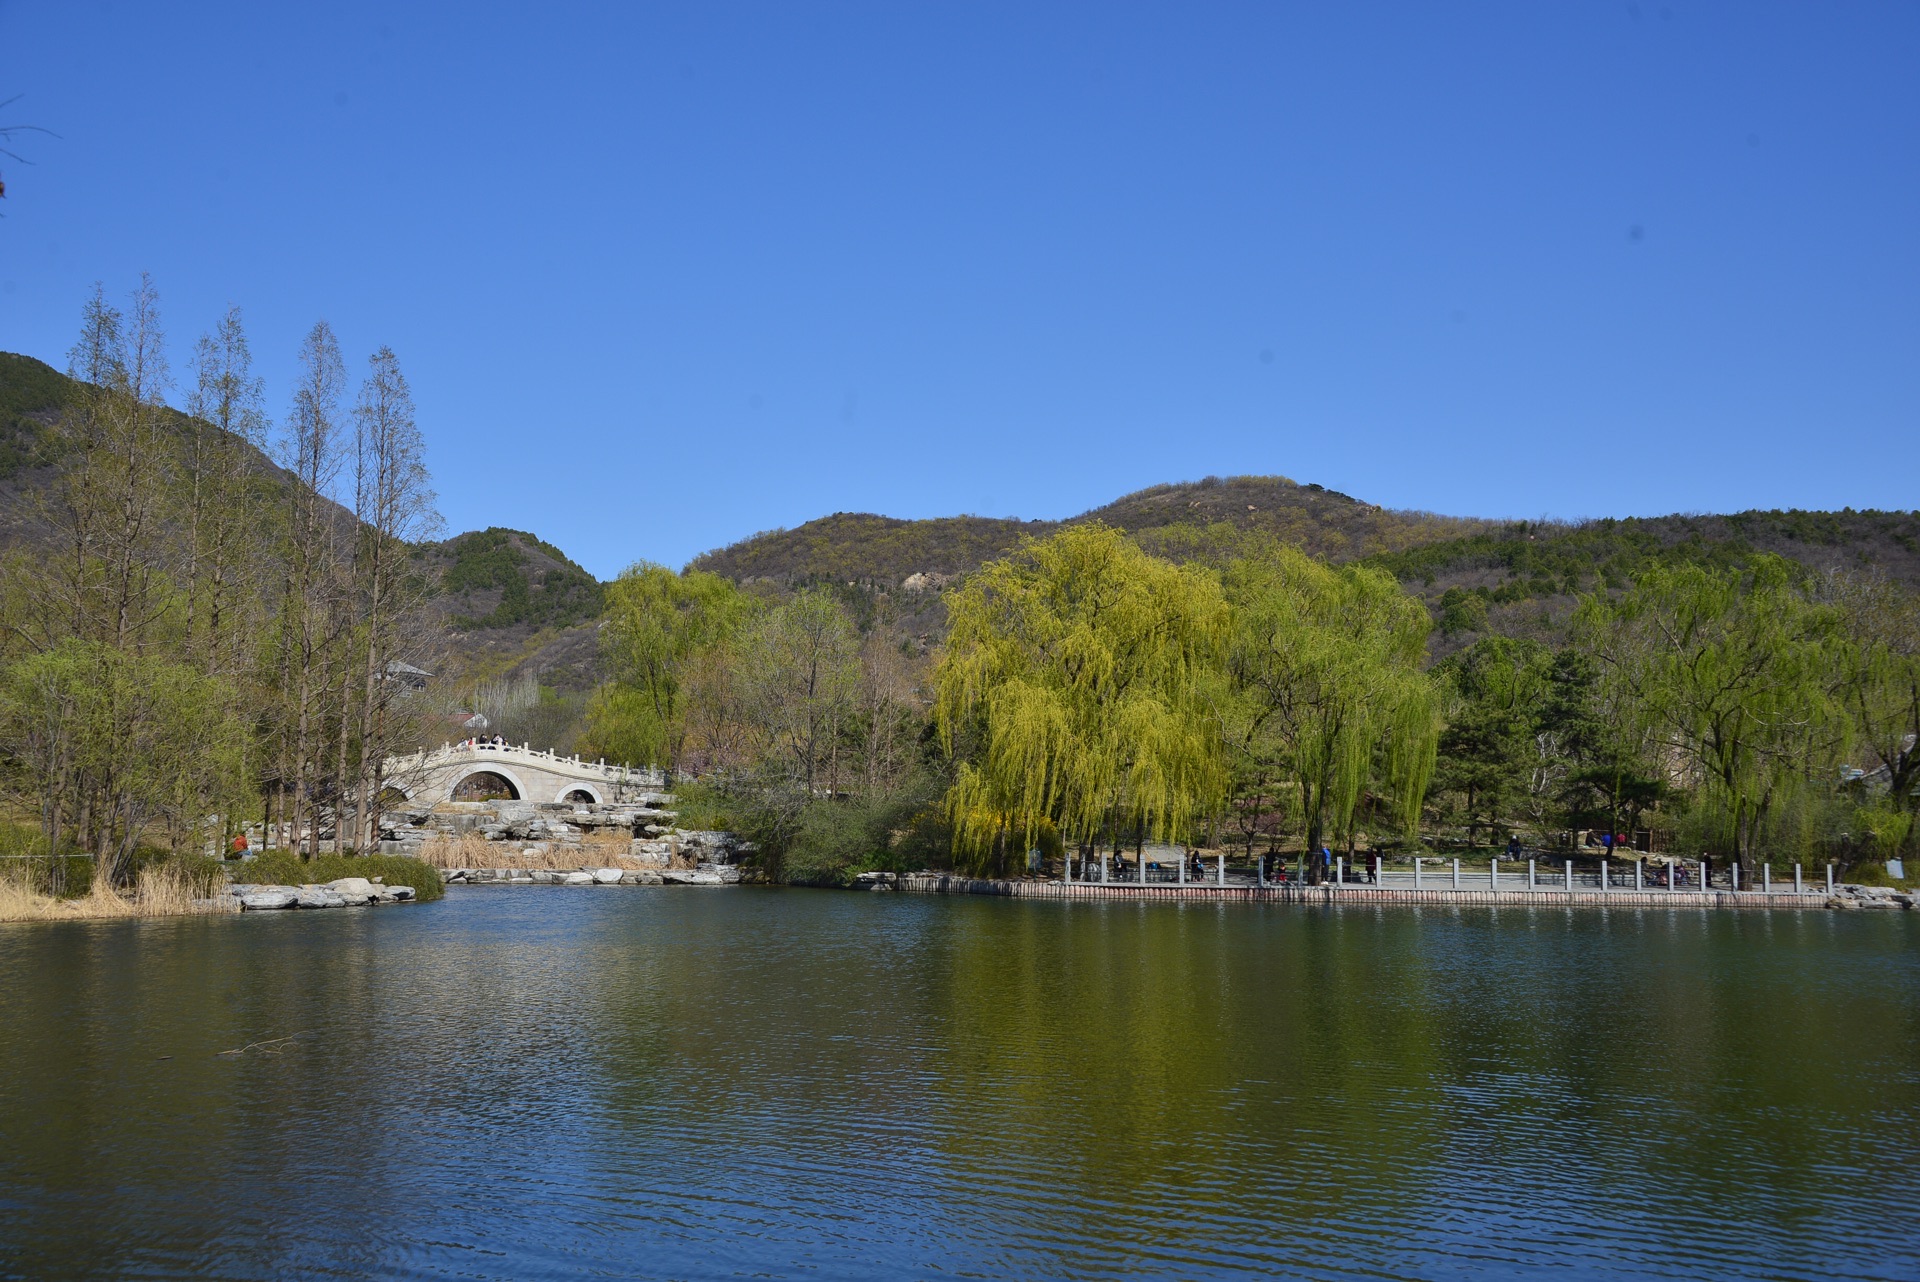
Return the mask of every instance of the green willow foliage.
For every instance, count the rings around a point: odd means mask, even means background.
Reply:
[[[1716,571],[1700,566],[1654,567],[1617,600],[1596,596],[1585,601],[1578,619],[1581,636],[1602,663],[1605,680],[1636,725],[1680,778],[1726,819],[1725,843],[1742,862],[1752,863],[1772,811],[1812,782],[1829,787],[1852,732],[1835,679],[1847,669],[1840,611],[1815,601],[1795,582],[1793,567],[1778,557],[1760,557],[1750,571]]]
[[[1405,831],[1413,832],[1432,772],[1440,709],[1433,683],[1422,669],[1430,618],[1386,572],[1359,565],[1329,566],[1287,546],[1275,544],[1263,553],[1231,563],[1223,576],[1234,622],[1227,668],[1233,694],[1232,732],[1236,749],[1255,774],[1275,774],[1287,782],[1310,849],[1318,848],[1329,829],[1342,837],[1351,833],[1355,808],[1363,791],[1378,789],[1392,804]]]
[[[1851,718],[1856,744],[1887,770],[1887,796],[1914,800],[1920,785],[1920,598],[1882,579],[1839,575],[1825,583],[1822,599],[1840,611],[1843,646],[1838,696]],[[1874,811],[1894,817],[1875,821],[1871,826],[1876,833],[1898,830],[1904,835],[1912,823],[1900,824],[1898,805]]]
[[[1218,720],[1219,682],[1230,620],[1215,576],[1152,558],[1111,527],[1089,524],[1025,544],[1009,557],[986,566],[949,600],[949,646],[937,677],[936,715],[943,741],[950,746],[963,725],[976,733],[980,749],[960,765],[947,802],[957,850],[979,856],[1016,833],[1025,846],[1053,827],[1067,840],[1090,846],[1102,832],[1145,830],[1158,837],[1182,838],[1213,811],[1225,792],[1226,770]]]
[[[944,742],[964,748],[947,804],[957,852],[980,863],[1010,836],[1029,844],[1053,831],[1085,849],[1104,836],[1184,840],[1222,812],[1231,779],[1250,792],[1285,797],[1313,845],[1329,830],[1347,834],[1363,791],[1384,796],[1408,830],[1415,824],[1433,764],[1439,705],[1423,664],[1429,617],[1385,572],[1356,566],[1334,568],[1275,542],[1228,564],[1223,573],[1152,558],[1111,528],[1091,525],[1070,528],[986,567],[950,601],[951,640],[938,677],[937,715]]]
[[[690,662],[704,652],[726,646],[751,614],[753,605],[729,580],[701,570],[678,574],[658,564],[640,563],[625,570],[605,591],[607,620],[601,646],[613,679],[597,692],[588,710],[587,750],[615,760],[675,767],[685,738],[687,709],[683,691]]]

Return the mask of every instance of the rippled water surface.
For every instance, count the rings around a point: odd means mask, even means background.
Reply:
[[[1920,1278],[1920,933],[1913,916],[1035,903],[794,891],[456,887],[440,905],[186,921],[0,927],[0,1276],[888,1278],[1644,1276],[1698,1278]]]

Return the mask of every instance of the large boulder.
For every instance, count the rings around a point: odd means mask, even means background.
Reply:
[[[589,885],[594,883],[594,878],[592,874],[584,871],[576,871],[565,874],[564,884],[571,885]]]
[[[298,891],[283,887],[264,887],[244,894],[240,897],[243,909],[252,911],[286,909],[295,908],[298,898]]]
[[[729,884],[728,880],[717,872],[696,870],[667,870],[660,874],[663,884],[695,886],[721,886]]]
[[[621,870],[617,868],[603,867],[592,871],[591,876],[596,883],[605,885],[618,884],[621,880]]]
[[[629,844],[629,857],[647,865],[657,867],[666,867],[672,863],[673,854],[671,842],[664,840],[652,840],[636,838]]]
[[[318,909],[344,906],[348,901],[342,896],[317,885],[300,887],[296,894],[296,907],[303,909]]]
[[[1914,900],[1912,895],[1887,886],[1869,886],[1847,883],[1838,887],[1835,896],[1827,901],[1829,906],[1856,909],[1900,910],[1912,907]]]

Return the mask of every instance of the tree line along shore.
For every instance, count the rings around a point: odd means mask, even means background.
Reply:
[[[1630,587],[1587,594],[1562,645],[1494,635],[1429,664],[1430,613],[1380,568],[1328,564],[1275,541],[1213,564],[1159,559],[1111,528],[1087,523],[1031,540],[948,591],[946,644],[923,664],[865,636],[831,588],[812,588],[767,607],[721,577],[640,566],[609,586],[611,680],[589,708],[588,741],[698,776],[678,790],[707,823],[746,834],[788,879],[840,881],[866,870],[938,867],[986,877],[1169,841],[1232,853],[1241,861],[1299,851],[1448,852],[1483,862],[1510,842],[1597,859],[1612,833],[1674,857],[1742,867],[1836,864],[1842,875],[1876,881],[1911,842],[1920,700],[1914,594],[1882,578],[1810,574],[1775,556],[1736,568],[1653,566]]]
[[[1329,562],[1260,530],[1178,548],[1094,520],[1043,529],[939,590],[940,636],[919,646],[877,622],[871,596],[842,583],[773,583],[640,563],[598,590],[598,683],[569,706],[578,751],[671,773],[685,825],[740,833],[767,879],[843,885],[864,872],[931,868],[999,877],[1048,861],[1174,842],[1256,859],[1282,851],[1493,852],[1512,840],[1557,850],[1570,832],[1657,834],[1662,854],[1741,865],[1834,864],[1855,880],[1898,880],[1920,784],[1920,607],[1911,588],[1869,571],[1823,572],[1765,553],[1728,563],[1649,560],[1630,580],[1598,575],[1553,638],[1486,635],[1434,662],[1430,644],[1460,623],[1428,608],[1384,565]],[[375,350],[356,382],[324,322],[307,334],[285,414],[272,420],[237,310],[198,340],[178,412],[154,287],[144,280],[123,309],[95,292],[68,364],[83,390],[44,432],[33,545],[15,544],[0,566],[0,778],[11,813],[0,840],[20,894],[162,899],[155,877],[196,878],[246,823],[264,828],[301,861],[373,850],[384,808],[380,761],[440,735],[454,704],[425,681],[447,626],[429,548],[439,522],[409,388],[393,351]],[[495,707],[533,723],[557,701],[534,680]]]

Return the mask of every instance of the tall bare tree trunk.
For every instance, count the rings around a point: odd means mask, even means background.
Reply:
[[[395,628],[410,607],[403,561],[406,547],[433,532],[438,522],[424,461],[424,442],[416,426],[409,387],[392,350],[384,347],[372,355],[355,410],[355,507],[359,522],[355,577],[366,631],[360,710],[360,745],[356,784],[358,827],[365,850],[377,844],[379,773],[388,746],[385,740],[386,716],[395,688],[388,671],[395,649]]]
[[[351,645],[342,643],[340,659],[338,735],[334,795],[335,854],[345,854],[348,845],[347,822],[351,799],[349,788],[349,748],[354,726],[352,703],[354,680]]]
[[[295,695],[293,842],[303,844],[309,856],[318,852],[319,826],[314,794],[324,741],[323,718],[316,716],[315,699],[327,688],[325,639],[316,633],[335,596],[337,514],[330,496],[342,462],[339,447],[339,401],[345,374],[331,328],[323,321],[313,326],[300,351],[301,372],[283,443],[283,458],[295,477],[291,488],[292,524],[289,540],[292,588],[285,607],[291,615]]]

